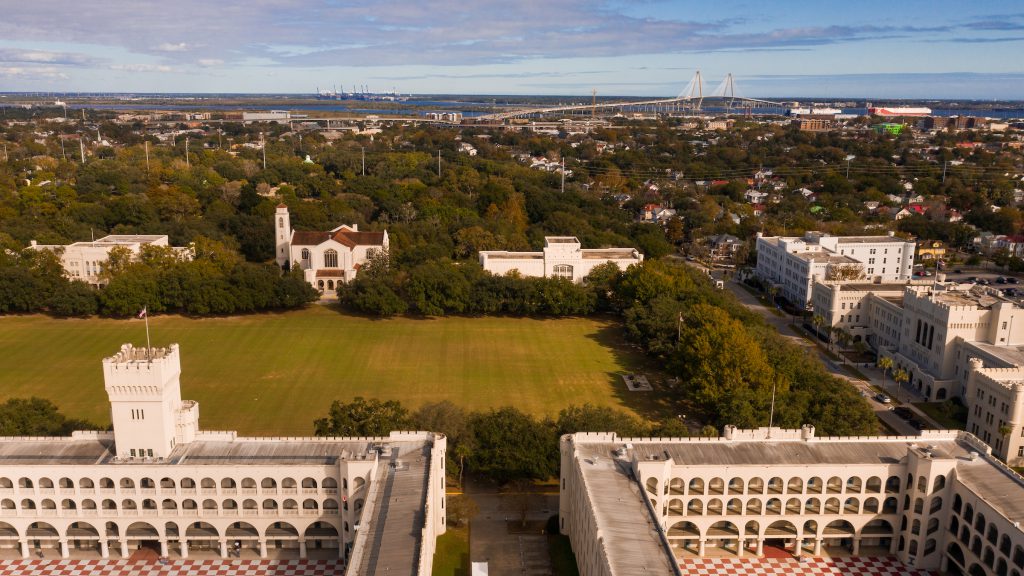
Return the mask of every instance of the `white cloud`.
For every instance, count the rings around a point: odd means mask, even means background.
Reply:
[[[110,66],[110,69],[119,71],[136,72],[149,72],[168,73],[177,71],[174,67],[166,65],[148,64],[139,64],[115,64]]]
[[[177,43],[167,43],[165,42],[155,47],[154,50],[158,52],[183,52],[189,50],[189,45],[183,42]]]
[[[219,66],[224,64],[224,60],[220,59],[208,58],[202,58],[197,61],[198,65],[202,67],[214,67]]]

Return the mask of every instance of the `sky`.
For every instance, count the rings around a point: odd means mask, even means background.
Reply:
[[[699,69],[707,91],[711,91],[731,72],[737,95],[749,97],[1024,99],[1024,4],[1019,0],[758,1],[714,0],[385,0],[358,2],[337,0],[0,0],[0,92],[125,92],[306,93],[337,88],[350,92],[358,85],[379,92],[395,90],[407,94],[541,94],[670,97],[682,92]]]

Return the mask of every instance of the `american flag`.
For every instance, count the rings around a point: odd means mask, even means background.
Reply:
[[[139,319],[143,319],[147,317],[147,309],[145,306],[137,315],[138,320]]]

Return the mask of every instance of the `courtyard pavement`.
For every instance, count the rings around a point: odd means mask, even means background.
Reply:
[[[344,574],[343,562],[339,560],[172,560],[165,565],[153,560],[134,561],[130,560],[50,560],[29,559],[25,560],[0,560],[0,576],[336,576]]]
[[[688,559],[680,561],[681,572],[688,576],[868,576],[933,576],[931,572],[906,567],[893,557],[847,557],[838,559],[818,558],[808,558],[803,561],[792,558],[753,558],[749,559],[727,558],[718,558]]]

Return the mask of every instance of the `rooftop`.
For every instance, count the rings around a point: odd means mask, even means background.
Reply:
[[[591,449],[593,445],[578,444],[576,456],[587,490],[596,521],[603,535],[602,541],[613,573],[622,575],[639,573],[669,575],[674,574],[669,554],[662,545],[658,533],[644,502],[645,498],[637,482],[632,479],[631,466],[628,460],[611,458],[611,450]]]
[[[375,447],[382,446],[397,449],[399,461],[421,458],[428,441],[377,439],[290,438],[243,438],[231,440],[201,440],[178,445],[165,461],[143,461],[143,463],[165,466],[184,466],[223,465],[237,466],[270,464],[282,466],[333,465],[340,460],[360,460],[373,459],[376,455]],[[45,438],[0,437],[0,466],[81,464],[100,465],[129,464],[115,459],[113,451],[113,435],[108,433],[85,433],[73,437]]]

